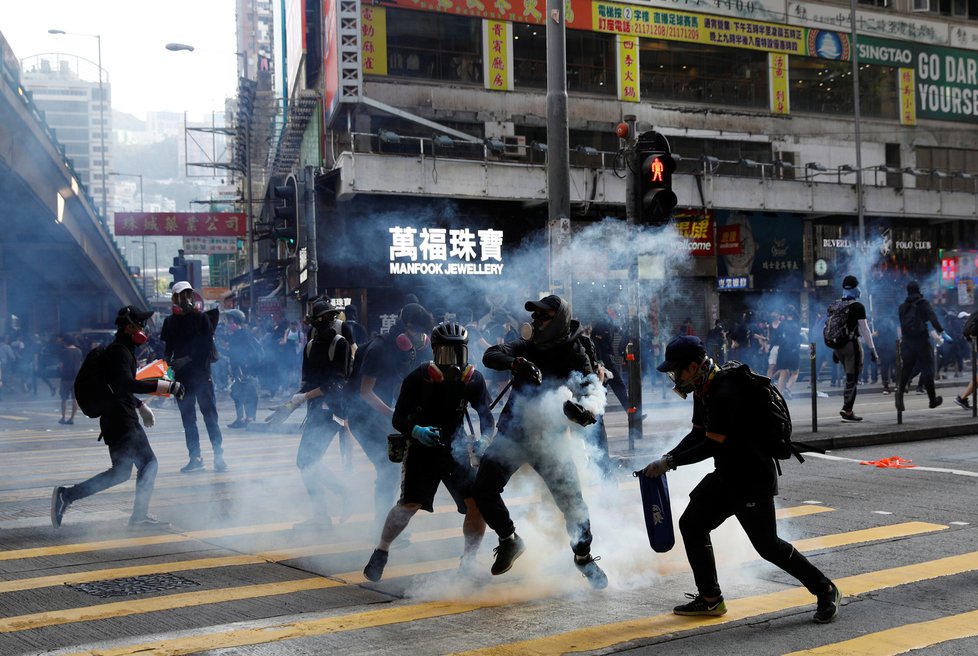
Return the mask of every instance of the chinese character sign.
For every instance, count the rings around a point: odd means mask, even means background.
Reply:
[[[639,102],[639,72],[638,39],[634,37],[623,35],[616,35],[617,46],[618,100],[632,102]]]
[[[782,53],[768,53],[769,67],[770,109],[772,113],[785,115],[789,114],[788,57]]]
[[[501,275],[504,266],[502,253],[503,231],[489,229],[474,230],[467,228],[452,229],[427,227],[420,228],[396,226],[389,228],[391,239],[389,249],[389,274],[480,275]]]
[[[676,212],[673,217],[673,225],[681,237],[684,250],[691,256],[700,257],[712,257],[714,253],[713,242],[713,236],[714,228],[712,212],[705,216],[699,211],[694,212]]]
[[[900,120],[902,125],[916,125],[916,112],[914,86],[914,69],[910,68],[900,68],[898,71],[899,97],[900,107]]]
[[[493,20],[483,20],[483,73],[484,85],[486,89],[496,91],[509,91],[513,90],[512,33],[512,23]]]
[[[361,67],[364,75],[379,75],[386,76],[388,72],[387,39],[386,28],[386,8],[366,5],[361,6]]]
[[[200,213],[174,212],[115,212],[115,235],[120,236],[189,236],[212,237],[236,237],[245,236],[247,231],[247,222],[245,213],[204,212]]]
[[[186,254],[233,254],[238,252],[238,238],[234,237],[213,237],[185,236],[183,239],[183,249]]]

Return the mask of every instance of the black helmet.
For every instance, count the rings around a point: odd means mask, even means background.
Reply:
[[[435,364],[442,368],[453,367],[464,368],[468,362],[468,333],[464,326],[454,321],[438,323],[432,331],[431,340]]]

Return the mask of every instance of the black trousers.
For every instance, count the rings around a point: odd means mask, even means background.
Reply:
[[[197,423],[196,406],[199,405],[204,422],[215,457],[223,454],[222,441],[222,434],[219,426],[213,382],[209,376],[205,377],[200,376],[180,380],[185,386],[185,396],[178,403],[185,434],[185,439],[190,458],[201,458],[200,437]]]
[[[777,535],[774,501],[771,496],[748,500],[735,498],[714,474],[710,474],[691,492],[689,505],[679,520],[679,525],[688,558],[699,594],[705,597],[715,597],[721,594],[710,533],[731,516],[735,516],[760,556],[799,580],[813,595],[827,591],[831,581],[790,544]]]
[[[324,464],[324,455],[338,432],[339,426],[333,419],[333,413],[323,405],[319,398],[308,403],[307,412],[297,453],[296,462],[313,506],[314,513],[326,512],[325,490],[329,489],[341,494],[345,489],[337,481],[334,473]]]
[[[915,368],[920,374],[919,384],[924,387],[931,401],[935,400],[934,369],[934,358],[929,339],[926,335],[913,337],[904,337],[901,343],[902,368],[901,373],[901,392],[905,390],[907,383],[913,375]]]
[[[488,526],[502,539],[515,533],[515,526],[502,497],[502,493],[511,476],[524,464],[528,464],[540,475],[565,519],[565,526],[575,554],[582,556],[589,554],[592,540],[588,510],[582,495],[576,467],[570,456],[568,445],[562,431],[560,436],[535,436],[517,441],[504,434],[497,435],[481,460],[473,490],[473,497]]]
[[[391,506],[395,502],[401,479],[401,465],[391,462],[388,456],[387,435],[394,431],[389,418],[382,416],[372,409],[360,407],[349,413],[348,424],[351,432],[373,465],[376,473],[374,497],[375,522],[383,523]]]
[[[155,482],[158,466],[156,457],[142,428],[137,426],[118,440],[107,441],[112,467],[107,470],[83,482],[68,488],[65,493],[67,501],[74,502],[129,480],[134,466],[137,470],[137,475],[134,506],[132,517],[138,520],[146,517]]]

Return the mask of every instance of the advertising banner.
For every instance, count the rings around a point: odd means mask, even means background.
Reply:
[[[633,102],[639,102],[639,69],[638,38],[622,35],[616,35],[617,51],[618,99],[622,101]]]
[[[781,53],[768,53],[769,67],[770,107],[771,113],[785,115],[790,114],[789,95],[788,57]]]
[[[387,76],[388,72],[387,37],[386,8],[363,5],[361,9],[361,65],[363,74]]]
[[[793,216],[786,214],[746,214],[738,212],[717,212],[720,240],[721,256],[718,260],[718,278],[730,280],[727,289],[779,290],[797,290],[803,288],[803,233],[802,222]],[[731,242],[733,234],[740,237],[737,243]],[[746,286],[740,285],[746,277]]]
[[[174,236],[235,237],[247,235],[247,222],[245,213],[203,212],[193,213],[187,212],[115,212],[115,235],[120,236]]]
[[[712,211],[705,216],[701,210],[690,210],[674,212],[673,223],[682,240],[683,247],[689,255],[696,257],[712,257],[714,253],[714,227]]]
[[[485,89],[499,91],[509,91],[513,90],[512,59],[512,24],[505,21],[483,20],[483,63],[484,69],[483,76]]]
[[[213,237],[185,236],[183,239],[183,249],[186,254],[203,254],[207,255],[216,254],[233,254],[238,252],[238,237]]]

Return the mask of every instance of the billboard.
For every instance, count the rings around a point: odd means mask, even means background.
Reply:
[[[247,234],[247,221],[245,213],[237,212],[115,212],[115,236],[190,236],[213,237],[239,237]]]

